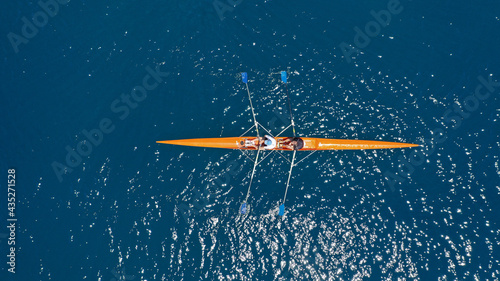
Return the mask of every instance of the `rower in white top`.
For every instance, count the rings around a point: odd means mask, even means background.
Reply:
[[[276,146],[276,142],[275,138],[272,137],[268,135],[265,135],[265,140],[264,140],[262,148],[266,150],[273,150]]]

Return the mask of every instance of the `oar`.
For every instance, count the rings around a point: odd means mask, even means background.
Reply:
[[[258,147],[257,155],[254,164],[250,180],[249,186],[248,188],[246,197],[243,203],[240,208],[240,212],[241,214],[245,214],[247,211],[247,201],[249,197],[250,192],[256,168],[260,151],[260,144]]]
[[[281,79],[284,84],[285,84],[286,92],[288,103],[291,119],[291,123],[293,131],[293,135],[294,137],[296,136],[294,124],[292,110],[291,104],[288,92],[287,83],[287,75],[286,71],[281,71]]]
[[[279,215],[282,216],[284,215],[285,207],[285,202],[289,185],[290,180],[294,163],[296,152],[296,150],[294,150],[293,153],[292,160],[289,172],[288,180],[287,181],[285,194],[281,205],[279,207]]]
[[[258,149],[253,168],[247,193],[246,197],[240,208],[240,212],[241,214],[245,214],[248,210],[247,205],[247,201],[250,193],[251,187],[257,164],[258,164],[258,160],[260,152],[260,137],[258,129],[258,125],[254,111],[253,104],[252,104],[250,92],[248,86],[248,76],[246,72],[242,72],[242,82],[246,84],[246,87],[250,103],[255,128],[256,128],[258,143]]]
[[[260,137],[258,127],[259,127],[257,122],[256,119],[250,93],[248,85],[248,76],[246,72],[243,72],[242,75],[242,81],[245,83],[249,99],[252,113],[253,118],[255,127],[256,128],[257,136],[260,142]]]
[[[285,203],[288,189],[292,171],[294,164],[296,152],[295,148],[294,148],[291,165],[290,167],[289,174],[286,186],[285,194],[282,202],[279,207],[279,216],[284,216],[285,208]],[[281,71],[281,79],[284,84],[285,84],[286,92],[288,103],[290,115],[291,123],[293,131],[293,136],[295,137],[296,135],[294,123],[293,118],[291,103],[288,92],[287,83],[287,75],[286,71]]]

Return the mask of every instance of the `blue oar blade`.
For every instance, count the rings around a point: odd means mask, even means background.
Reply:
[[[247,211],[247,203],[243,203],[240,208],[240,212],[241,214],[245,214]]]
[[[279,207],[279,216],[283,216],[284,214],[285,208],[284,204],[281,204]]]
[[[281,71],[281,79],[283,83],[287,83],[287,75],[286,71]]]
[[[242,79],[243,83],[247,83],[248,81],[248,76],[246,72],[243,72],[242,75]]]

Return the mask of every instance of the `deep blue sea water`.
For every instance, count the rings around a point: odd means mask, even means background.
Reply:
[[[57,5],[58,13],[44,19],[37,1],[4,3],[1,13],[1,121],[0,239],[1,280],[481,280],[500,280],[500,224],[498,208],[500,201],[500,86],[493,81],[500,81],[500,2],[496,1],[330,1],[232,1],[191,1],[75,1]],[[279,201],[283,197],[289,164],[278,155],[272,155],[257,168],[247,216],[237,212],[245,197],[253,164],[238,151],[157,145],[154,141],[184,138],[238,136],[252,125],[251,109],[240,73],[247,72],[258,121],[276,133],[289,124],[287,100],[278,72],[287,70],[294,117],[299,136],[396,141],[423,144],[417,149],[318,152],[294,167],[283,220],[276,215]],[[16,274],[8,273],[7,169],[16,169]],[[40,27],[22,41],[24,18],[31,23],[37,14]],[[167,73],[145,81],[152,87],[143,94],[137,88],[154,69]],[[376,23],[373,12],[387,21],[388,5],[393,11],[388,25]],[[79,147],[86,157],[66,159],[68,152]],[[91,141],[83,131],[102,130]],[[17,34],[16,52],[8,37]],[[372,36],[359,37],[356,27]],[[129,99],[134,87],[137,100]],[[341,46],[358,46],[356,51]]]

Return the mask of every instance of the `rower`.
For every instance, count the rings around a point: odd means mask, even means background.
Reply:
[[[271,150],[275,148],[276,146],[276,142],[275,138],[272,137],[268,135],[265,135],[265,137],[263,149],[267,150]]]
[[[292,150],[298,150],[302,149],[304,145],[304,141],[300,138],[296,137],[293,137],[289,142],[284,145],[285,148]]]

